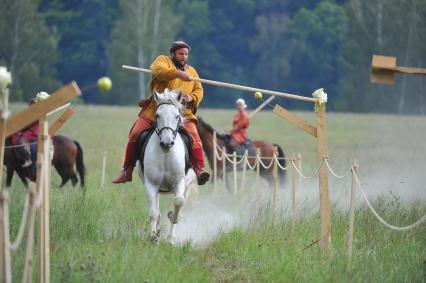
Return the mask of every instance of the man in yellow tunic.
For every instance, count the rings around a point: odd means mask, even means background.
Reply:
[[[170,48],[170,56],[161,55],[156,58],[151,66],[152,76],[150,84],[150,89],[153,94],[154,90],[161,94],[167,87],[169,90],[178,89],[183,93],[183,97],[185,108],[183,113],[186,119],[182,126],[192,138],[192,162],[193,168],[197,176],[199,185],[203,185],[209,178],[209,174],[204,171],[204,159],[203,155],[202,144],[196,128],[197,118],[196,120],[195,112],[203,97],[203,89],[200,82],[191,81],[190,77],[199,78],[198,74],[194,68],[187,64],[190,48],[188,44],[182,41],[175,41]],[[138,119],[134,123],[129,134],[129,140],[126,149],[125,159],[123,163],[123,168],[117,177],[116,176],[111,182],[117,184],[132,181],[132,173],[137,160],[136,151],[137,143],[137,138],[142,131],[152,126],[154,122],[156,109],[156,104],[151,95],[144,103],[140,104],[142,108],[138,115]]]

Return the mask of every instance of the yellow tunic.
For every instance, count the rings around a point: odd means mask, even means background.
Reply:
[[[177,69],[170,57],[163,55],[159,55],[151,65],[152,77],[150,84],[150,89],[152,93],[155,91],[161,93],[167,88],[170,90],[179,89],[183,94],[191,95],[195,107],[198,107],[203,97],[203,89],[201,83],[192,81],[186,82],[177,77],[176,74]],[[148,103],[142,108],[141,112],[150,119],[154,119],[156,110],[155,100],[150,99]],[[193,109],[185,108],[183,114],[188,119],[196,120],[195,112],[193,114]],[[192,66],[188,66],[185,71],[189,76],[199,78],[198,74]]]

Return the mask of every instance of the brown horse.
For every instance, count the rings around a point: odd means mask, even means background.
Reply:
[[[75,166],[79,175],[81,188],[85,186],[85,168],[83,160],[83,150],[78,142],[62,135],[56,135],[51,138],[54,149],[54,152],[52,160],[52,164],[62,179],[60,187],[64,186],[70,179],[74,187],[77,184],[78,180],[77,176],[74,170],[74,166]],[[10,187],[15,170],[26,187],[28,185],[27,178],[33,181],[35,180],[34,174],[31,174],[29,167],[22,167],[24,161],[18,158],[14,148],[10,147],[11,143],[11,139],[10,137],[6,139],[6,145],[4,157],[4,164],[7,168],[6,186]]]
[[[203,149],[208,159],[211,168],[213,168],[213,154],[214,156],[213,147],[213,133],[215,130],[208,124],[199,117],[198,118],[197,129],[203,145]],[[276,150],[278,151],[278,158],[284,158],[285,156],[284,152],[280,146],[263,140],[255,140],[252,142],[254,149],[259,149],[262,157],[266,159],[261,159],[264,164],[269,164]],[[274,184],[273,169],[273,165],[268,169],[266,169],[261,166],[260,170],[260,174],[268,183],[271,188]],[[223,135],[216,132],[217,144],[220,148],[227,147],[226,135]],[[219,179],[222,175],[223,166],[222,161],[217,159],[217,176]],[[279,170],[280,183],[284,184],[285,170]],[[255,163],[255,158],[249,158],[248,160],[251,166],[253,167]],[[285,159],[278,159],[281,166],[285,167],[286,163]],[[232,167],[229,162],[226,171],[231,171]],[[249,156],[255,155],[250,153]],[[242,168],[237,167],[240,171]]]

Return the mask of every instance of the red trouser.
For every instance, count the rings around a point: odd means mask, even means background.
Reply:
[[[134,167],[137,160],[136,153],[137,143],[136,145],[137,139],[140,133],[153,125],[153,121],[142,114],[134,123],[129,133],[129,140],[126,149],[125,159],[123,163],[123,168]],[[196,127],[195,122],[190,120],[181,125],[187,132],[191,136],[192,142],[192,150],[191,152],[193,157],[192,164],[195,172],[197,173],[202,170],[204,170],[204,159],[202,147],[202,143],[197,131]]]

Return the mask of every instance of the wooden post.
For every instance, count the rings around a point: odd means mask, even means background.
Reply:
[[[101,181],[100,187],[102,188],[104,187],[105,179],[106,163],[106,154],[108,153],[104,152],[103,151],[102,164]]]
[[[300,153],[298,153],[297,156],[297,166],[300,172],[302,172],[302,157]],[[298,180],[299,178],[298,186],[297,186],[300,190],[302,187],[302,177],[299,173],[298,176]]]
[[[293,165],[292,168],[291,196],[292,201],[291,206],[291,236],[294,240],[296,221],[296,201],[295,197],[296,183],[296,170]],[[292,159],[294,161],[296,160],[296,156],[297,155],[293,154]]]
[[[222,149],[222,174],[224,186],[226,187],[226,150],[225,145]]]
[[[2,283],[8,283],[12,282],[11,269],[10,246],[9,222],[8,203],[8,192],[4,190],[0,192],[0,279]]]
[[[216,132],[213,132],[213,173],[214,187],[214,191],[217,191],[217,147]]]
[[[63,125],[75,112],[75,110],[71,108],[69,108],[50,126],[49,131],[49,136],[52,136],[56,134],[56,133]]]
[[[278,170],[277,159],[275,158],[271,161],[273,161],[273,171],[274,185],[272,189],[272,222],[273,226],[275,226],[276,220],[276,203],[277,199],[278,181]],[[277,153],[275,150],[274,157],[277,157]]]
[[[0,190],[4,189],[2,187],[3,182],[2,181],[3,171],[3,167],[5,146],[5,142],[7,127],[7,118],[3,117],[3,113],[4,112],[0,111]]]
[[[352,175],[351,196],[350,208],[349,221],[349,226],[347,238],[348,249],[347,254],[348,252],[348,263],[347,270],[350,271],[352,270],[352,258],[353,236],[354,227],[355,205],[355,197],[356,187],[355,172],[356,174],[358,167],[356,158],[353,162],[352,170]]]
[[[43,268],[44,276],[44,283],[50,283],[50,215],[50,191],[51,169],[51,162],[52,158],[51,151],[51,140],[48,131],[49,127],[47,121],[45,122],[44,131],[45,131],[44,142],[45,149],[44,150],[45,163],[43,175],[44,179],[43,190],[43,213],[44,245],[44,249],[43,253],[44,261],[44,270]]]
[[[1,282],[10,283],[11,281],[11,265],[9,243],[9,217],[7,207],[8,196],[7,192],[3,191],[2,184],[4,153],[5,140],[6,134],[7,118],[2,116],[4,112],[0,111],[0,194],[0,258],[0,276]]]
[[[248,150],[246,149],[244,153],[243,160],[243,168],[241,180],[241,185],[240,190],[242,191],[245,187],[245,180],[247,168],[248,156]]]
[[[256,151],[256,162],[255,160],[256,166],[256,188],[259,188],[260,176],[260,167],[261,165],[259,160],[261,157],[261,152],[259,148],[257,148]]]
[[[233,193],[236,194],[237,192],[237,156],[236,151],[233,151]]]
[[[34,226],[36,210],[35,204],[36,200],[36,191],[32,182],[29,188],[29,205],[28,210],[29,208],[28,216],[27,221],[28,219],[28,231],[26,248],[25,255],[24,269],[23,280],[24,283],[31,283],[32,281],[33,254],[34,230]],[[39,163],[38,166],[42,166]]]
[[[48,153],[45,145],[46,145],[48,137],[48,125],[46,115],[40,117],[39,122],[40,133],[38,139],[38,158],[37,163],[43,164],[41,171],[37,169],[36,185],[37,183],[37,193],[41,193],[41,199],[39,221],[39,282],[49,282],[47,273],[49,269],[49,227],[48,210],[49,208],[47,191],[48,187],[46,183],[46,177],[48,164],[46,164],[46,156]]]
[[[328,184],[328,171],[326,166],[321,166],[319,173],[319,184],[320,206],[321,229],[320,242],[320,246],[324,249],[331,249],[331,231],[330,208],[330,204]],[[321,104],[323,105],[318,105],[317,118],[317,146],[318,154],[317,152],[318,165],[322,164],[324,158],[328,156],[327,142],[326,117],[325,104]]]

